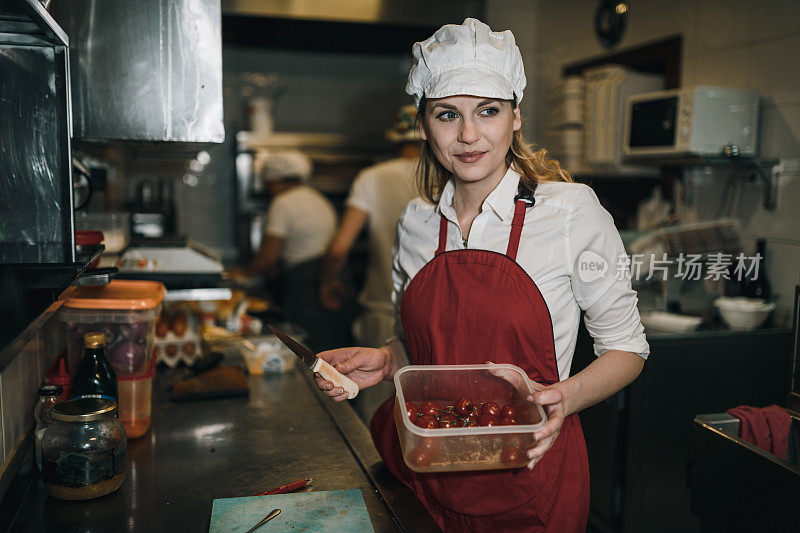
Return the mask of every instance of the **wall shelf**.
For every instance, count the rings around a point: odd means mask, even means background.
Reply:
[[[764,195],[763,206],[765,210],[772,211],[776,208],[778,184],[781,173],[780,161],[775,158],[749,158],[718,156],[687,156],[674,157],[655,157],[627,159],[624,161],[639,164],[645,164],[663,167],[673,167],[683,169],[701,167],[711,167],[719,169],[728,169],[746,172],[752,180],[758,180],[764,185]]]

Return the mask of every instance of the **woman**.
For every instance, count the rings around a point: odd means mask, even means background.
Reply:
[[[406,89],[418,102],[424,146],[419,175],[423,198],[411,201],[398,224],[398,241],[394,257],[394,296],[401,313],[402,334],[380,349],[344,348],[319,354],[364,388],[389,378],[408,361],[418,364],[512,363],[524,369],[538,390],[528,399],[544,406],[549,422],[534,434],[536,446],[528,451],[528,470],[417,475],[403,464],[392,415],[392,399],[382,406],[371,421],[373,440],[390,470],[410,487],[445,531],[585,531],[588,515],[588,466],[584,439],[576,413],[619,391],[638,375],[649,352],[628,277],[620,275],[616,265],[624,250],[611,218],[588,187],[572,183],[570,175],[543,151],[531,152],[521,140],[519,107],[526,81],[522,61],[511,32],[494,33],[482,22],[468,18],[463,25],[446,25],[426,41],[413,45],[414,62]],[[586,325],[594,340],[597,359],[582,372],[569,376],[581,309],[586,310]],[[346,392],[318,377],[317,385],[336,401],[346,399]]]

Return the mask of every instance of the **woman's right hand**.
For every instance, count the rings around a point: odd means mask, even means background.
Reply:
[[[387,377],[392,376],[396,370],[395,357],[389,347],[385,346],[377,349],[373,348],[355,347],[341,348],[322,352],[316,355],[329,363],[341,373],[351,379],[362,389],[375,385]],[[318,374],[314,374],[318,386],[321,390],[335,401],[344,401],[349,395],[340,387],[334,387],[333,383],[323,378]]]

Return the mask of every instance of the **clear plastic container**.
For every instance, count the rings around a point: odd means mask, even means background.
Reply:
[[[76,230],[99,230],[103,232],[104,238],[105,252],[111,254],[118,254],[126,248],[129,242],[130,231],[130,214],[126,212],[81,212],[76,214],[75,219]]]
[[[525,452],[534,446],[533,432],[546,424],[546,416],[541,406],[527,401],[527,396],[533,393],[532,383],[521,368],[510,364],[477,365],[413,365],[404,367],[395,374],[396,397],[394,415],[404,459],[409,468],[417,472],[444,472],[504,469],[525,467],[528,461]],[[405,409],[406,402],[422,403],[433,400],[443,406],[453,404],[462,397],[467,397],[477,403],[494,402],[499,406],[512,405],[516,411],[517,425],[505,425],[427,429],[412,423]]]
[[[105,334],[107,355],[119,378],[130,377],[145,377],[151,366],[156,321],[166,292],[163,283],[149,281],[113,280],[107,285],[81,287],[64,304],[60,312],[60,318],[66,325],[69,368],[76,368],[82,353],[84,334],[90,331],[97,331]]]
[[[142,436],[149,430],[151,423],[153,376],[143,379],[120,380],[118,384],[119,388],[119,419],[125,429],[128,439],[134,439]]]

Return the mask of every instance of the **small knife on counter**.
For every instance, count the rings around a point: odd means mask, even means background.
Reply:
[[[269,327],[278,338],[315,373],[319,373],[324,379],[333,383],[335,387],[340,387],[349,394],[347,399],[351,400],[356,397],[359,391],[359,386],[351,379],[343,375],[331,365],[322,359],[318,357],[309,349],[291,337],[271,325]]]

